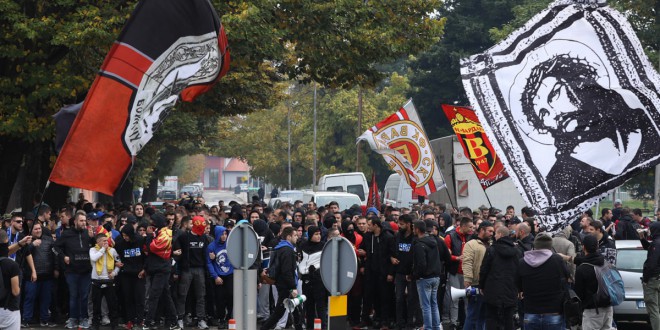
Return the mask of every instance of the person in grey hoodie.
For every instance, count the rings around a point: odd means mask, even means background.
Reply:
[[[524,298],[524,323],[532,328],[539,327],[543,324],[543,329],[550,330],[563,330],[565,326],[563,314],[563,298],[568,286],[569,273],[562,257],[552,251],[552,238],[544,233],[539,233],[534,240],[534,250],[526,251],[523,257],[519,262],[518,272],[516,276],[517,285]]]

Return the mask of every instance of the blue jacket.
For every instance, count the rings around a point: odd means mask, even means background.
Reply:
[[[213,242],[207,246],[207,251],[206,255],[207,267],[212,278],[215,279],[221,276],[233,275],[234,269],[228,258],[226,246],[226,242],[221,242],[220,240],[223,234],[227,229],[223,226],[215,226],[215,238]],[[209,253],[214,253],[216,256],[214,260],[210,260]]]

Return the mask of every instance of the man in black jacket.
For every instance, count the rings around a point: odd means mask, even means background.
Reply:
[[[412,271],[412,262],[413,258],[412,251],[412,246],[414,237],[413,233],[412,222],[413,218],[410,214],[400,215],[398,222],[399,230],[396,236],[396,246],[395,255],[390,258],[393,265],[396,301],[396,323],[398,328],[402,329],[407,327],[414,328],[416,323],[421,323],[422,319],[418,303],[419,303],[415,282],[411,277]]]
[[[595,301],[599,286],[594,267],[602,267],[605,262],[605,258],[599,253],[598,246],[598,239],[593,235],[586,235],[583,240],[583,250],[585,255],[582,259],[582,263],[576,268],[575,281],[575,292],[581,300],[583,309],[582,326],[583,329],[607,329],[612,325],[613,309],[609,299],[603,299],[599,301]]]
[[[298,239],[298,232],[292,227],[287,227],[282,230],[281,237],[282,238],[271,254],[271,258],[277,258],[278,272],[275,279],[275,285],[277,289],[278,295],[276,306],[274,311],[262,325],[260,330],[268,330],[274,328],[277,322],[281,319],[285,312],[284,299],[298,297],[297,284],[298,278],[297,271],[295,246]],[[298,307],[293,311],[294,325],[296,330],[302,330],[301,317]]]
[[[486,326],[488,330],[502,329],[507,330],[514,330],[513,318],[518,299],[518,290],[515,280],[517,273],[520,258],[522,257],[522,253],[515,246],[509,230],[506,226],[500,226],[495,233],[495,241],[492,246],[488,248],[481,266],[479,278],[479,284],[486,303]]]
[[[441,262],[437,239],[428,235],[426,231],[426,224],[422,221],[414,221],[414,227],[416,238],[413,247],[413,260],[412,277],[416,282],[424,323],[424,329],[440,329],[441,325],[439,310],[438,305],[437,293],[440,282],[440,276],[443,269],[443,263]]]
[[[653,222],[650,226],[650,236],[652,241],[650,243],[644,239],[641,240],[642,244],[647,251],[647,258],[644,264],[642,278],[644,298],[652,327],[655,330],[660,328],[660,262],[660,222]]]
[[[368,227],[369,231],[363,238],[360,248],[366,252],[365,272],[364,281],[365,288],[363,302],[362,318],[363,324],[358,325],[358,328],[369,324],[369,312],[374,309],[374,319],[379,320],[383,328],[387,329],[392,318],[392,312],[390,308],[393,296],[393,278],[392,263],[390,257],[394,255],[396,249],[394,236],[389,226],[386,228],[381,220],[375,216],[368,217]]]
[[[630,209],[628,207],[621,209],[621,216],[616,226],[615,240],[635,240],[639,239],[639,234],[638,236],[636,229],[640,226],[632,220]]]
[[[54,251],[58,257],[62,258],[65,265],[65,274],[69,291],[69,319],[66,324],[66,328],[89,328],[88,311],[88,299],[91,282],[91,272],[92,268],[90,262],[89,251],[93,234],[87,227],[87,218],[84,212],[75,213],[74,220],[74,227],[63,232],[61,236],[55,243]]]

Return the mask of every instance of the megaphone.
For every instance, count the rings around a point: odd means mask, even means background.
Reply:
[[[288,299],[284,299],[283,304],[284,302],[285,309],[290,313],[292,313],[295,308],[307,300],[305,295],[298,295],[297,297]]]
[[[450,287],[450,295],[452,300],[457,300],[461,298],[473,296],[481,294],[479,288],[473,287],[472,288],[471,286],[464,289],[460,289],[452,287]]]

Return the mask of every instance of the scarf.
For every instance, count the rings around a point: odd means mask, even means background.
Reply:
[[[97,260],[95,266],[97,274],[97,275],[101,275],[104,267],[104,260],[106,261],[108,274],[110,274],[114,269],[114,265],[115,261],[113,256],[111,255],[110,251],[110,247],[105,251],[105,255]],[[95,244],[95,249],[98,251],[102,248],[97,244],[96,246]]]

